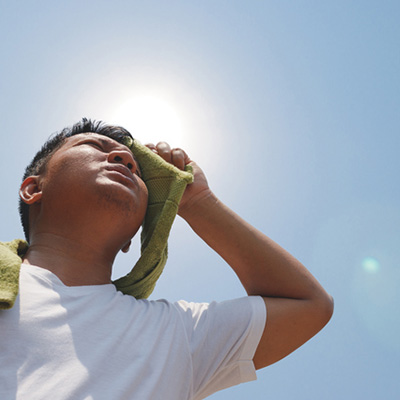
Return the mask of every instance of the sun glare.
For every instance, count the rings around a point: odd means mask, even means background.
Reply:
[[[116,109],[112,118],[114,123],[122,126],[129,130],[133,136],[143,143],[156,143],[160,141],[165,141],[174,147],[180,147],[183,137],[183,131],[181,117],[174,106],[169,102],[160,97],[147,95],[133,97],[127,100]]]

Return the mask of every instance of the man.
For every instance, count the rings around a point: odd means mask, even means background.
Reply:
[[[21,265],[20,291],[13,309],[0,311],[1,343],[0,398],[101,399],[201,399],[218,390],[256,378],[253,371],[280,360],[314,336],[330,319],[333,309],[332,299],[300,262],[225,206],[212,192],[200,167],[181,149],[172,149],[164,142],[147,146],[161,158],[182,170],[189,165],[193,168],[194,180],[186,189],[179,205],[179,214],[206,243],[224,258],[237,275],[249,297],[220,303],[202,304],[141,300],[119,293],[111,283],[111,272],[115,256],[120,250],[127,251],[131,240],[142,224],[147,208],[147,188],[140,176],[139,166],[123,139],[129,133],[123,129],[83,120],[48,143],[29,165],[20,189],[22,222],[30,245]]]

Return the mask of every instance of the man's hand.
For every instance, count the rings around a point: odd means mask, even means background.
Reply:
[[[201,168],[193,161],[189,157],[184,150],[177,148],[171,148],[167,142],[160,142],[156,145],[152,144],[146,144],[146,146],[169,163],[182,170],[184,170],[185,166],[189,165],[193,168],[194,178],[193,183],[188,185],[182,198],[179,206],[179,210],[178,214],[184,218],[192,212],[195,212],[196,206],[203,198],[213,195],[212,194],[205,175]]]

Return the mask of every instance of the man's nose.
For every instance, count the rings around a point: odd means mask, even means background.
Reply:
[[[108,161],[112,163],[120,163],[124,165],[133,173],[135,173],[137,169],[137,165],[135,161],[131,152],[123,150],[115,150],[111,152],[110,152],[108,156]]]

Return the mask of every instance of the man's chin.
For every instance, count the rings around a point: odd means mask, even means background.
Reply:
[[[140,207],[138,200],[134,198],[133,194],[128,190],[124,193],[120,190],[110,190],[104,191],[98,196],[98,203],[105,212],[111,212],[119,215],[123,215],[127,222],[136,220],[143,212],[141,211],[142,207]],[[138,229],[137,227],[135,234]]]

